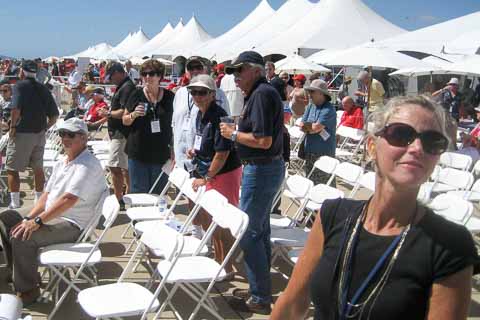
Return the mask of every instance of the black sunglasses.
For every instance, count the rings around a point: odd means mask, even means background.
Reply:
[[[61,131],[59,131],[58,134],[61,138],[68,137],[68,138],[73,139],[77,133],[63,130]]]
[[[149,71],[147,72],[141,72],[141,76],[144,77],[146,77],[148,74],[150,77],[159,76],[160,76],[160,73],[156,71]]]
[[[197,90],[193,89],[189,91],[192,96],[205,96],[207,95],[209,91],[207,90]]]
[[[204,69],[204,66],[200,64],[193,64],[195,65],[191,65],[186,69],[189,71],[200,71]]]
[[[448,139],[442,134],[436,131],[429,130],[419,133],[412,127],[410,125],[402,123],[389,123],[381,130],[374,135],[384,138],[391,145],[397,147],[405,147],[411,144],[418,138],[420,139],[424,151],[432,155],[439,155],[446,151],[448,147]]]

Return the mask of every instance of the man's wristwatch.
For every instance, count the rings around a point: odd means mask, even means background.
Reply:
[[[205,181],[207,182],[213,179],[211,178],[213,177],[211,177],[207,175],[205,175],[204,178]]]
[[[232,135],[230,139],[231,139],[231,141],[235,142],[237,138],[238,131],[236,130],[234,131],[233,131]]]
[[[41,218],[40,217],[36,217],[34,220],[35,223],[40,226],[43,226],[43,222]]]

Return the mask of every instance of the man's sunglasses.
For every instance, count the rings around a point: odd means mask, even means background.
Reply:
[[[200,71],[204,69],[204,66],[200,64],[193,64],[195,65],[190,65],[187,69],[187,71]]]
[[[61,131],[59,131],[58,134],[61,138],[68,137],[68,138],[73,139],[77,133],[63,130]]]
[[[144,77],[150,76],[151,77],[160,76],[160,73],[156,71],[149,71],[147,72],[141,72],[141,76]]]
[[[207,90],[200,90],[193,89],[189,90],[189,93],[193,96],[202,96],[202,97],[207,95],[209,91]]]
[[[388,124],[374,135],[382,137],[391,145],[397,147],[405,147],[411,144],[418,138],[420,139],[424,151],[432,155],[439,155],[446,151],[449,143],[447,138],[442,134],[436,131],[429,130],[419,133],[412,127],[410,125],[402,123],[392,123]]]

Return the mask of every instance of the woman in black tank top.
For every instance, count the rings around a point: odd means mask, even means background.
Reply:
[[[472,274],[478,273],[479,261],[472,237],[465,227],[445,220],[417,202],[416,198],[421,184],[428,180],[440,155],[448,146],[443,110],[425,97],[405,97],[392,99],[385,108],[373,115],[375,129],[367,140],[368,153],[376,167],[376,185],[374,194],[368,202],[345,199],[326,201],[317,217],[306,245],[296,265],[287,288],[275,305],[271,319],[278,320],[305,318],[310,302],[314,303],[315,311],[314,318],[319,320],[380,319],[466,319],[470,300]]]

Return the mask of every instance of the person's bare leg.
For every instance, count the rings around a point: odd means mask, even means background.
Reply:
[[[37,192],[43,192],[45,184],[45,177],[44,173],[43,168],[38,168],[33,170],[34,174],[34,178],[35,190]]]
[[[10,192],[19,192],[20,186],[20,180],[18,171],[13,171],[7,170],[7,177],[8,187]]]
[[[123,196],[123,176],[122,169],[117,167],[109,167],[110,171],[112,175],[112,180],[114,192],[115,195],[119,201],[122,200]]]
[[[130,182],[128,170],[122,169],[124,179],[124,183],[126,188],[125,189],[125,194],[128,194],[130,191]]]

